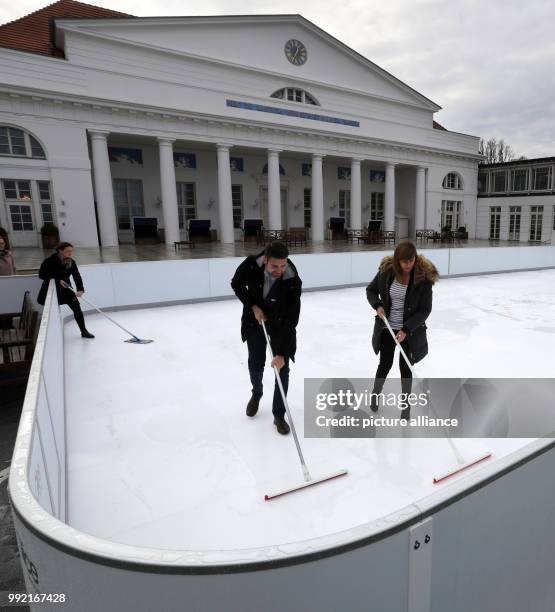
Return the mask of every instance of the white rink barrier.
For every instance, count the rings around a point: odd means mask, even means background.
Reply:
[[[31,604],[31,610],[60,609],[79,612],[130,611],[283,612],[338,612],[456,610],[550,611],[555,600],[555,582],[550,577],[555,563],[554,494],[555,444],[552,439],[539,439],[463,478],[440,487],[434,493],[375,521],[312,539],[248,549],[226,550],[171,550],[125,545],[77,531],[66,523],[65,415],[63,344],[62,324],[51,284],[44,312],[10,472],[9,490],[27,590],[31,594],[52,596],[50,605]],[[112,292],[121,300],[127,291],[140,291],[161,303],[169,294],[155,295],[154,289],[165,286],[160,282],[122,285],[124,267],[144,268],[142,264],[100,265],[98,273],[113,275]],[[150,263],[178,274],[192,262]],[[228,272],[225,259],[216,263]]]
[[[101,308],[122,308],[225,298],[233,295],[229,281],[243,257],[217,258],[98,264],[80,266],[88,298]],[[419,248],[419,252],[432,260],[443,277],[538,269],[555,267],[555,246],[522,246],[516,247],[499,247],[432,249]],[[293,255],[292,258],[300,273],[304,289],[338,288],[370,283],[382,258],[392,251],[376,251]],[[23,292],[29,289],[34,300],[42,282],[35,276],[0,277],[0,313],[20,310]]]

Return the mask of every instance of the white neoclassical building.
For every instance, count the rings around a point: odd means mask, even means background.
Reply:
[[[8,230],[13,246],[38,246],[40,226],[49,221],[59,226],[62,238],[81,246],[110,246],[134,241],[134,218],[155,218],[167,244],[183,238],[188,218],[208,219],[223,244],[240,239],[243,218],[263,218],[265,228],[310,227],[313,241],[324,240],[329,217],[345,217],[347,227],[362,228],[371,220],[383,220],[383,230],[397,229],[399,237],[414,235],[415,229],[465,226],[472,238],[476,233],[478,138],[445,130],[433,121],[439,106],[299,15],[135,18],[69,0],[62,0],[30,16],[0,27],[0,225]]]

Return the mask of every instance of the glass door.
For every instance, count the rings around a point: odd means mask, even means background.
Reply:
[[[489,240],[499,240],[500,236],[501,207],[490,207],[490,225]]]
[[[118,230],[118,236],[121,243],[133,243],[133,217],[144,217],[143,193],[141,180],[127,179],[113,179],[114,198],[116,207]]]
[[[509,210],[510,214],[509,219],[509,235],[508,239],[516,241],[520,240],[521,209],[521,206],[511,206]]]
[[[441,229],[447,228],[452,231],[456,231],[461,225],[461,219],[462,201],[442,201],[441,218]]]
[[[543,213],[543,206],[531,206],[530,225],[530,230],[529,241],[541,241],[542,235]]]
[[[34,247],[38,246],[38,231],[34,215],[31,187],[30,181],[26,180],[3,180],[2,183],[8,221],[9,227],[8,227],[10,242],[10,246],[30,247]]]
[[[345,228],[350,228],[351,212],[350,198],[351,194],[351,190],[339,190],[339,211],[338,216],[345,218]]]

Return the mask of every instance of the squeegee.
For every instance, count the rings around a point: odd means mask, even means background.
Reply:
[[[82,296],[80,296],[80,299],[88,304],[96,310],[114,324],[121,329],[126,333],[132,337],[123,341],[125,342],[135,344],[146,344],[154,342],[150,339],[142,339],[133,334],[113,319],[98,307],[94,304]],[[60,281],[63,287],[69,289],[76,295],[76,291],[67,283],[63,281]]]
[[[446,433],[446,439],[450,446],[456,458],[458,466],[437,477],[433,477],[433,484],[437,484],[492,457],[491,452],[483,453],[468,461],[464,458],[451,438]],[[396,337],[394,332],[385,316],[381,316],[394,341],[399,348],[414,378],[415,374],[413,367],[404,350]],[[438,416],[430,403],[430,406],[436,417]]]
[[[269,501],[278,497],[338,478],[347,475],[348,471],[344,469],[334,472],[318,478],[313,478],[309,471],[305,461],[295,428],[293,420],[279,374],[278,368],[273,366],[276,379],[287,414],[291,430],[303,472],[304,482],[292,487],[269,493],[264,496],[264,501]],[[272,361],[274,356],[264,321],[261,321],[262,326]]]

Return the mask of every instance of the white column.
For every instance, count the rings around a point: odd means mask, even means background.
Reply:
[[[165,233],[165,244],[170,245],[180,240],[178,210],[174,161],[173,154],[173,139],[163,138],[158,138],[159,146],[161,193],[163,214],[163,218]]]
[[[220,241],[223,243],[233,244],[235,240],[233,222],[232,194],[229,146],[225,145],[217,145],[218,175],[218,203],[220,226]]]
[[[415,207],[414,230],[413,234],[415,235],[416,230],[425,229],[425,167],[418,167],[416,174],[416,190]]]
[[[101,242],[103,247],[118,246],[118,238],[113,191],[108,152],[107,141],[108,132],[91,132],[91,141],[93,168],[93,174],[98,221]]]
[[[362,229],[361,196],[361,160],[357,158],[352,158],[351,163],[351,196],[350,200],[351,208],[351,218],[350,227],[353,229]]]
[[[387,163],[386,168],[385,187],[384,220],[384,231],[395,231],[395,164],[391,163]]]
[[[268,229],[273,230],[278,230],[282,229],[281,207],[279,162],[279,150],[268,149],[268,156],[268,221],[269,225]]]
[[[311,213],[312,241],[324,241],[324,211],[323,188],[323,155],[314,154],[312,157],[312,162],[311,175],[312,179],[311,192]]]

